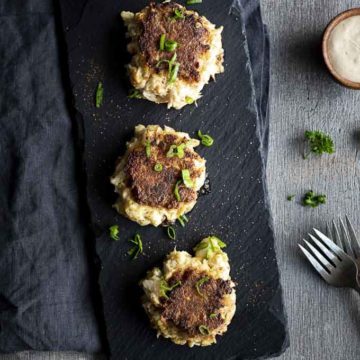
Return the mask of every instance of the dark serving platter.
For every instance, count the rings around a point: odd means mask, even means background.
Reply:
[[[129,86],[124,66],[129,60],[126,50],[125,29],[119,16],[121,10],[138,11],[149,2],[129,0],[115,1],[93,0],[72,2],[61,0],[62,21],[67,45],[69,72],[77,113],[76,118],[83,129],[84,157],[87,180],[87,193],[96,240],[96,249],[101,261],[100,283],[110,352],[113,359],[246,359],[270,356],[281,352],[287,342],[286,330],[270,214],[267,201],[264,176],[265,172],[260,146],[258,120],[243,24],[239,15],[240,8],[234,0],[210,0],[193,7],[215,24],[224,26],[223,41],[225,52],[225,72],[205,88],[198,107],[188,106],[181,111],[167,110],[166,106],[128,98]],[[141,227],[118,215],[111,207],[116,197],[109,182],[116,158],[125,151],[125,142],[132,137],[134,126],[141,123],[167,125],[195,136],[198,129],[213,136],[216,143],[210,148],[199,148],[198,152],[207,159],[207,168],[211,185],[211,193],[202,196],[189,216],[190,222],[185,228],[176,227],[178,238],[175,242],[168,239],[164,228]],[[157,339],[140,304],[141,293],[138,283],[147,270],[160,263],[166,254],[175,248],[190,251],[194,245],[211,233],[226,241],[232,269],[231,274],[237,285],[237,311],[227,333],[215,345],[204,348],[190,348],[175,345],[162,338]],[[136,232],[142,235],[145,255],[131,261],[126,253],[130,245],[128,241]],[[99,110],[94,107],[94,95],[98,80],[104,83],[104,104]],[[108,226],[118,223],[120,230],[120,240],[115,242],[108,237]]]

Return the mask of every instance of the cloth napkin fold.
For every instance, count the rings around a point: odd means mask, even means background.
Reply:
[[[0,281],[0,352],[5,353],[26,350],[73,350],[87,352],[99,352],[102,348],[98,317],[95,312],[97,287],[96,281],[91,270],[89,244],[91,240],[87,233],[83,207],[80,201],[83,190],[77,178],[79,163],[76,158],[73,126],[68,110],[62,78],[55,18],[53,2],[46,0],[31,0],[24,2],[4,0],[0,4],[0,56],[2,60],[0,79],[3,90],[0,99],[0,159],[2,166],[0,173]],[[267,153],[268,119],[267,112],[269,73],[269,52],[267,31],[262,22],[258,0],[241,0],[245,25],[259,117],[259,129],[265,162]]]

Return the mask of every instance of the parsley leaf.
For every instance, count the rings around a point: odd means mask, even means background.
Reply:
[[[304,159],[307,159],[309,157],[310,153],[313,153],[317,155],[321,155],[325,153],[331,154],[335,152],[335,146],[333,141],[330,136],[320,131],[305,131],[305,137],[308,141],[308,145],[310,149],[309,153],[304,153]]]
[[[325,204],[326,202],[326,195],[319,194],[315,194],[314,191],[310,190],[304,196],[302,200],[302,204],[303,206],[307,206],[315,208],[319,206],[321,204]]]

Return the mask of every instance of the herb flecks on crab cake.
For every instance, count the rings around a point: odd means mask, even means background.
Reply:
[[[118,199],[114,206],[119,213],[141,225],[150,225],[158,226],[162,224],[174,222],[181,216],[192,210],[196,203],[199,191],[205,181],[206,173],[205,160],[196,153],[194,148],[200,144],[199,140],[191,139],[188,134],[176,131],[169,127],[162,128],[157,125],[150,125],[146,127],[138,124],[135,128],[135,136],[127,145],[126,154],[118,160],[115,172],[111,179],[111,183],[115,186],[115,190],[119,195]]]
[[[145,278],[140,282],[145,294],[142,299],[142,303],[152,325],[162,337],[168,338],[176,344],[192,346],[196,345],[207,346],[216,342],[216,336],[224,334],[234,315],[236,308],[236,302],[235,285],[230,278],[230,267],[228,257],[222,250],[225,245],[222,241],[215,237],[209,237],[204,239],[194,248],[195,256],[191,256],[188,252],[175,250],[168,255],[164,262],[162,269],[155,268],[148,272]]]
[[[215,75],[224,71],[223,62],[224,52],[221,39],[222,27],[217,28],[203,16],[176,3],[170,2],[152,3],[139,12],[135,13],[125,11],[121,12],[121,16],[127,28],[127,35],[130,39],[127,50],[133,56],[128,68],[131,83],[141,96],[156,103],[167,103],[169,108],[173,107],[178,109],[199,99],[203,88]]]

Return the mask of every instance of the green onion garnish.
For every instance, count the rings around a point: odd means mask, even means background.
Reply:
[[[193,182],[190,175],[190,171],[187,169],[183,169],[182,172],[182,177],[184,184],[187,188],[193,188]]]
[[[150,141],[147,140],[145,144],[146,150],[146,154],[147,158],[150,158],[151,154],[151,145]]]
[[[136,259],[138,255],[143,253],[143,246],[141,238],[142,237],[138,234],[136,234],[134,238],[134,239],[129,240],[134,246],[127,252],[131,257],[132,259]]]
[[[166,40],[164,45],[164,49],[168,52],[172,52],[175,51],[178,45],[178,43],[174,40]]]
[[[157,172],[161,172],[163,169],[163,165],[159,163],[156,163],[154,167],[154,170]]]
[[[194,99],[188,96],[186,96],[185,99],[186,103],[189,104],[193,104],[194,103]]]
[[[119,235],[118,237],[119,231],[119,227],[118,225],[114,225],[109,228],[110,237],[114,240],[119,240]]]
[[[96,108],[100,108],[102,106],[103,100],[103,95],[104,91],[102,82],[100,81],[99,80],[96,91],[95,104]]]
[[[185,227],[186,223],[189,221],[187,217],[185,216],[187,215],[182,215],[177,218],[179,219],[177,219],[182,227]]]
[[[177,78],[180,66],[180,64],[179,63],[175,63],[175,64],[172,68],[171,66],[171,70],[169,70],[169,77],[168,84],[171,84],[175,82]]]
[[[201,278],[200,280],[196,282],[195,287],[197,291],[200,296],[204,296],[203,295],[200,290],[200,287],[205,283],[209,281],[209,277],[206,276],[206,277]]]
[[[214,142],[214,140],[210,135],[202,134],[202,133],[199,129],[198,131],[198,136],[201,140],[201,144],[208,147],[212,146]]]
[[[177,181],[174,189],[174,194],[177,201],[179,202],[181,201],[181,197],[179,191],[179,186],[182,182],[182,180],[178,180],[180,181]]]
[[[182,11],[180,10],[182,9],[175,9],[174,14],[172,17],[169,18],[172,20],[179,20],[184,19],[184,15]]]
[[[159,47],[160,51],[164,51],[165,47],[166,34],[162,34],[160,38]]]
[[[168,295],[167,293],[171,291],[178,286],[182,285],[181,284],[181,282],[179,281],[174,284],[175,285],[169,286],[165,280],[162,280],[160,284],[160,297],[165,297],[163,298],[169,299]]]
[[[128,98],[133,99],[142,99],[143,97],[142,93],[137,89],[131,89],[129,94],[128,97]]]
[[[209,316],[210,319],[216,318],[217,316],[217,314],[215,313],[211,313]]]
[[[198,4],[202,3],[202,0],[187,0],[186,4],[189,5]]]
[[[209,335],[210,332],[209,331],[208,327],[207,327],[204,325],[200,325],[199,328],[199,332],[203,335]]]
[[[167,158],[171,158],[175,156],[176,156],[179,158],[183,158],[185,154],[184,151],[185,146],[186,148],[186,144],[182,144],[178,145],[171,145],[166,155]]]
[[[170,226],[168,226],[167,229],[167,233],[168,237],[172,240],[176,240],[176,232],[174,228]]]

